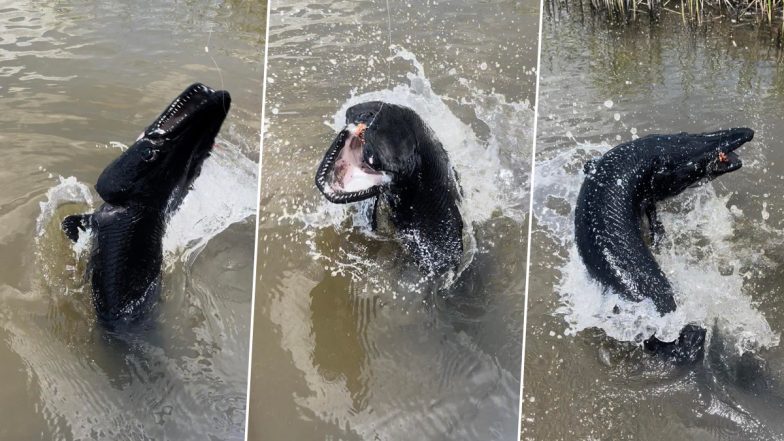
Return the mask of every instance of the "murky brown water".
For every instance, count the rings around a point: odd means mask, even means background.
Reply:
[[[387,14],[385,1],[341,2],[322,6],[296,1],[274,1],[271,6],[265,136],[262,169],[262,191],[249,431],[251,440],[300,439],[508,439],[516,437],[522,329],[527,174],[532,138],[532,105],[535,77],[538,6],[535,1],[389,3],[395,56],[389,62]],[[328,204],[313,185],[315,170],[342,120],[345,106],[370,99],[383,99],[412,107],[426,120],[446,147],[467,195],[463,205],[476,242],[472,263],[453,287],[438,293],[402,255],[399,245],[387,236],[370,233],[366,203],[347,207]]]
[[[535,193],[535,208],[523,407],[523,439],[678,439],[711,440],[784,439],[784,426],[780,417],[784,408],[784,353],[778,343],[783,328],[784,208],[781,195],[784,189],[784,69],[768,39],[768,31],[718,20],[692,30],[685,28],[678,17],[666,14],[659,25],[638,24],[615,30],[574,10],[571,16],[564,11],[544,19]],[[680,368],[658,363],[633,348],[609,341],[604,335],[619,333],[618,325],[579,312],[592,309],[600,299],[600,289],[590,283],[572,245],[572,211],[581,180],[580,171],[586,159],[636,135],[706,130],[745,125],[756,130],[756,139],[741,150],[744,168],[700,188],[694,188],[661,206],[668,238],[657,258],[680,292],[679,305],[711,329],[712,336],[705,362]],[[741,358],[742,347],[750,353]]]
[[[10,2],[0,5],[0,137],[5,155],[0,178],[0,260],[0,374],[4,380],[0,393],[0,439],[242,439],[244,425],[253,252],[256,177],[265,3],[256,1],[118,2]],[[185,86],[196,80],[231,91],[235,102],[218,142],[217,152],[205,165],[204,173],[187,199],[166,240],[167,263],[161,300],[150,323],[131,334],[107,334],[97,323],[83,278],[85,255],[77,255],[57,227],[65,213],[89,210],[86,202],[91,196],[96,207],[101,201],[89,190],[104,167],[121,151],[109,144],[131,142]]]

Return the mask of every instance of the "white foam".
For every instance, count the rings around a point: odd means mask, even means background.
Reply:
[[[590,278],[573,242],[574,230],[573,209],[583,179],[582,164],[590,157],[597,156],[611,148],[607,145],[578,144],[575,148],[565,150],[550,158],[537,161],[534,203],[538,224],[548,230],[552,239],[568,250],[563,264],[558,269],[562,277],[555,288],[562,302],[556,313],[562,314],[568,326],[566,333],[573,334],[588,328],[599,328],[617,340],[637,342],[653,334],[666,341],[675,339],[684,325],[694,322],[711,330],[715,324],[723,338],[733,344],[738,352],[779,345],[779,334],[773,331],[764,316],[744,290],[744,276],[739,269],[753,263],[762,256],[760,251],[735,248],[732,242],[734,226],[741,212],[728,206],[729,196],[719,197],[711,184],[689,189],[670,202],[680,212],[674,213],[660,207],[660,217],[667,233],[655,257],[675,288],[678,310],[660,317],[650,299],[640,303],[626,301],[613,292],[606,292]],[[612,312],[617,305],[619,312]]]

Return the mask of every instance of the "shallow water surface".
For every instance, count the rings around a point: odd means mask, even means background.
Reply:
[[[656,26],[642,22],[617,29],[574,10],[572,15],[562,10],[544,17],[539,120],[534,201],[535,206],[523,405],[523,439],[762,439],[784,439],[784,426],[780,417],[784,407],[784,353],[779,345],[783,322],[782,267],[784,260],[784,154],[780,144],[784,136],[784,73],[778,52],[769,44],[769,31],[718,19],[691,30],[667,12]],[[739,150],[744,167],[658,205],[667,235],[656,257],[677,291],[678,311],[659,318],[650,304],[630,304],[603,290],[590,280],[573,244],[573,213],[585,161],[624,141],[654,133],[701,132],[740,126],[752,127],[756,138]],[[674,366],[643,354],[636,341],[654,332],[663,338],[674,338],[685,323],[697,323],[710,330],[705,360],[690,366]]]
[[[4,2],[0,10],[0,134],[5,154],[0,179],[0,247],[0,373],[4,383],[0,391],[0,439],[106,439],[117,440],[186,439],[242,439],[245,414],[253,252],[264,17],[264,3],[243,1],[206,2],[198,0],[175,4],[167,2]],[[189,84],[196,81],[230,90],[235,100],[213,153],[170,226],[165,241],[165,265],[161,297],[151,317],[131,330],[112,333],[97,324],[84,275],[89,243],[70,244],[58,227],[63,216],[96,208],[102,203],[92,187],[101,171]]]
[[[522,327],[527,173],[530,158],[537,15],[537,2],[389,2],[389,18],[385,1],[320,4],[278,0],[271,5],[265,133],[262,172],[258,267],[249,431],[250,439],[461,439],[509,439],[517,436]],[[428,124],[445,146],[465,193],[463,212],[467,225],[468,266],[451,286],[439,291],[437,283],[421,275],[389,233],[370,231],[368,202],[342,206],[328,203],[313,185],[316,167],[344,121],[344,110],[356,103],[378,99],[412,107]]]

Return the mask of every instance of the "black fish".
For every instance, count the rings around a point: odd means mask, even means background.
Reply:
[[[323,158],[315,178],[316,185],[328,200],[335,203],[348,203],[376,197],[373,217],[375,228],[379,202],[383,201],[390,209],[390,219],[407,250],[423,270],[436,274],[458,268],[463,254],[462,232],[463,222],[459,209],[460,193],[456,175],[449,161],[447,153],[432,131],[414,111],[406,107],[380,102],[367,102],[350,107],[346,114],[346,127],[337,136]]]
[[[578,251],[591,277],[611,288],[624,298],[631,301],[652,300],[661,315],[676,310],[673,288],[655,260],[644,239],[647,234],[655,245],[664,231],[655,211],[656,202],[672,197],[704,179],[712,179],[740,168],[742,163],[735,150],[753,138],[753,131],[745,127],[702,134],[651,135],[616,146],[601,157],[585,165],[585,179],[579,193],[575,213],[575,238]],[[704,329],[701,338],[694,338],[695,330],[689,328],[690,337],[680,341],[704,341]],[[648,217],[649,232],[643,231],[642,223],[643,216]],[[660,348],[655,339],[645,346]]]
[[[94,213],[68,216],[62,222],[62,228],[71,240],[76,241],[81,231],[91,230],[93,235],[93,249],[88,267],[92,285],[93,299],[99,318],[105,321],[124,319],[130,320],[144,313],[158,292],[162,259],[162,241],[168,219],[177,209],[201,170],[204,160],[210,155],[215,139],[228,112],[231,100],[229,92],[215,91],[202,84],[194,84],[185,90],[140,136],[135,143],[110,164],[101,174],[95,188],[105,203]]]

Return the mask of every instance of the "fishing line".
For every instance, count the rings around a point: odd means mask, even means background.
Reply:
[[[208,36],[208,40],[204,48],[205,52],[208,56],[212,62],[215,67],[219,77],[221,86],[220,89],[225,91],[225,85],[221,70],[216,61],[212,55],[209,51],[209,47],[211,40],[211,36],[214,30],[210,29]]]
[[[388,44],[389,56],[386,61],[387,61],[387,87],[392,91],[391,65],[391,61],[393,57],[392,44],[392,30],[391,13],[390,9],[389,0],[385,0],[386,5],[386,9],[388,21]],[[368,128],[372,126],[376,118],[383,108],[384,104],[383,100],[378,110],[368,125]]]

